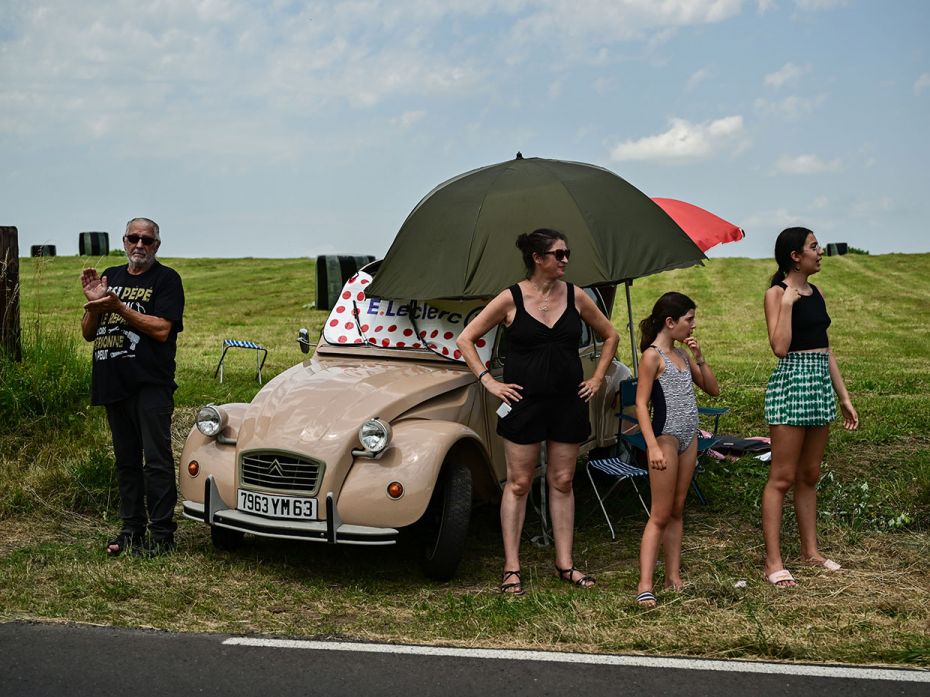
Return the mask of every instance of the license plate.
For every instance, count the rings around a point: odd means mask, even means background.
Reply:
[[[304,498],[270,495],[257,492],[239,489],[237,509],[241,511],[276,518],[308,520],[315,520],[317,516],[317,501],[313,498]]]

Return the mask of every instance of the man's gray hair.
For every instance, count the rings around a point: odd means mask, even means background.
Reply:
[[[149,224],[152,228],[155,239],[160,241],[159,226],[156,222],[148,218],[142,217],[138,217],[131,219],[127,222],[124,234],[127,234],[131,225],[136,222],[143,222]]]

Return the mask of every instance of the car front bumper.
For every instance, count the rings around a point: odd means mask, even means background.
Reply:
[[[385,545],[394,544],[398,535],[398,529],[346,524],[339,520],[332,491],[326,494],[326,519],[313,521],[278,519],[243,512],[230,507],[222,500],[212,475],[208,475],[204,485],[204,504],[184,500],[182,513],[185,517],[219,527],[271,538],[292,539],[340,544],[373,545]]]

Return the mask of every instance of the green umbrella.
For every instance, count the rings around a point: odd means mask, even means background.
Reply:
[[[522,157],[519,152],[516,159],[467,172],[439,185],[419,202],[399,230],[371,285],[370,294],[382,297],[419,299],[491,297],[525,276],[521,255],[514,244],[520,233],[544,227],[564,232],[573,254],[565,278],[579,286],[613,283],[699,263],[706,257],[687,235],[651,198],[609,170],[585,163]]]

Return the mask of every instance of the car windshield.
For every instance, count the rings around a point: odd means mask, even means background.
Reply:
[[[430,350],[451,360],[465,363],[455,342],[462,330],[485,306],[486,300],[440,300],[428,302],[398,299],[384,299],[367,295],[365,289],[371,282],[372,276],[362,270],[347,281],[324,326],[323,337],[330,345],[367,346],[408,350]],[[482,363],[489,366],[497,328],[496,326],[475,343]]]

